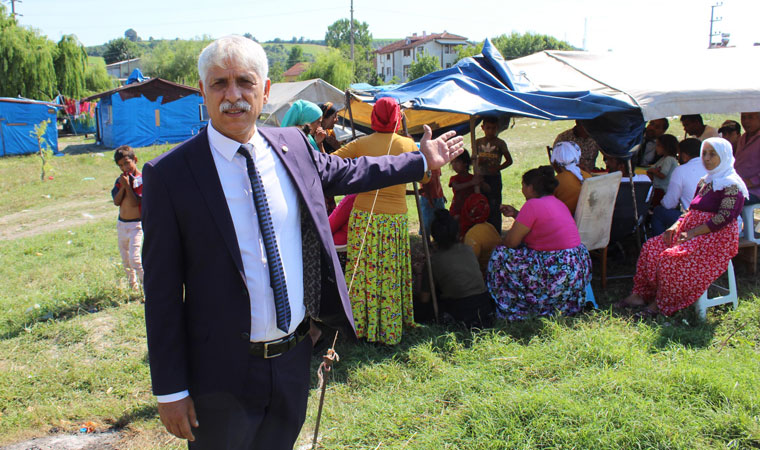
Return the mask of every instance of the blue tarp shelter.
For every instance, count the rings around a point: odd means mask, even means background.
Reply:
[[[517,81],[507,63],[490,41],[486,40],[481,54],[471,58],[465,58],[449,69],[440,70],[402,85],[395,89],[377,92],[368,102],[384,97],[395,97],[406,110],[408,128],[413,135],[421,134],[421,128],[424,123],[431,124],[438,133],[455,128],[460,133],[469,131],[471,116],[479,120],[485,116],[510,117],[527,117],[549,120],[580,120],[606,153],[625,156],[640,142],[644,128],[644,121],[640,109],[613,97],[588,91],[549,92],[532,90],[528,84]],[[371,106],[352,102],[354,120],[361,125],[369,126]]]
[[[154,78],[143,82],[137,82],[83,99],[84,102],[100,99],[96,111],[96,119],[98,140],[108,147],[113,148],[123,145],[142,147],[157,144],[182,142],[196,134],[207,122],[200,120],[200,106],[204,102],[198,89],[174,83],[158,78]]]
[[[22,98],[0,98],[0,156],[31,154],[39,151],[38,143],[34,133],[34,126],[46,120],[50,120],[44,137],[49,147],[54,153],[58,153],[58,140],[56,124],[56,109],[60,106],[53,103],[45,102]]]

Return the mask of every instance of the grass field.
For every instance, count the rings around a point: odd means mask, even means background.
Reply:
[[[738,310],[711,308],[706,322],[697,322],[692,310],[640,324],[609,312],[609,303],[631,289],[631,279],[612,281],[606,292],[593,283],[601,309],[575,318],[556,318],[516,324],[499,323],[490,330],[468,330],[427,324],[411,332],[398,347],[388,348],[338,341],[340,357],[327,393],[321,432],[323,449],[660,448],[760,448],[760,282],[737,264],[740,301]],[[67,156],[53,159],[53,180],[39,181],[39,161],[33,156],[0,159],[0,446],[55,433],[75,433],[88,421],[98,431],[120,431],[118,449],[186,448],[162,430],[150,390],[142,303],[127,289],[115,242],[116,208],[111,205],[109,191],[118,173],[111,152],[74,142]],[[508,142],[516,164],[504,172],[504,201],[518,206],[523,203],[518,179],[524,171],[546,161],[545,146],[571,123],[520,120],[501,136]],[[314,424],[318,393],[314,388],[300,444],[309,442]],[[635,253],[610,263],[612,273],[633,273]],[[169,148],[163,146],[137,150],[141,164]],[[417,229],[416,211],[410,198],[410,230]],[[706,116],[710,124],[718,126],[724,117]],[[672,121],[670,132],[681,135],[680,123]],[[442,180],[445,187],[451,172],[446,167]]]

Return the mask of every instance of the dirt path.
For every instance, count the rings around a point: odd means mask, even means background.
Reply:
[[[60,435],[37,438],[3,447],[4,450],[109,450],[113,450],[117,448],[115,445],[119,438],[118,433],[109,432],[105,433],[81,434]]]
[[[42,207],[25,210],[0,217],[0,240],[10,240],[32,236],[57,230],[78,226],[91,221],[115,215],[113,204],[99,197],[98,199],[84,199],[53,204]]]

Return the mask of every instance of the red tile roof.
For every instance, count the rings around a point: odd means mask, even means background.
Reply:
[[[424,36],[410,36],[402,40],[397,41],[379,49],[376,53],[380,54],[391,53],[400,50],[415,47],[436,39],[467,40],[467,38],[462,36],[452,34],[450,33],[445,32],[441,33],[435,33]],[[410,44],[407,44],[407,40],[409,40]]]
[[[298,76],[302,73],[307,70],[308,66],[308,62],[298,62],[291,67],[283,73],[282,77],[293,76]]]

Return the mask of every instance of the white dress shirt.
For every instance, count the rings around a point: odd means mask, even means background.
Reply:
[[[694,197],[697,185],[700,179],[706,174],[706,170],[703,165],[700,157],[694,157],[690,161],[675,168],[671,174],[671,178],[664,196],[661,201],[662,206],[669,209],[673,209],[678,208],[680,202],[682,210],[686,211]]]
[[[303,275],[300,204],[296,187],[292,181],[284,165],[266,140],[256,131],[249,143],[254,146],[253,161],[261,176],[266,193],[285,276],[291,313],[290,331],[286,334],[277,328],[273,292],[270,285],[266,254],[261,235],[245,158],[237,152],[241,144],[222,135],[209,123],[207,130],[212,155],[232,219],[241,255],[249,294],[251,320],[250,339],[253,343],[274,340],[293,332],[305,317],[305,307],[303,301]],[[157,400],[162,403],[176,401],[190,395],[187,390],[177,393],[157,396]]]

